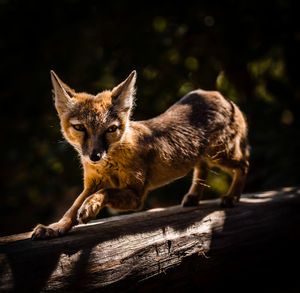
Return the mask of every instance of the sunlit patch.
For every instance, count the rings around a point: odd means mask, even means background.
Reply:
[[[294,190],[292,187],[288,187],[286,188],[282,188],[280,193],[278,190],[261,192],[262,193],[248,194],[244,194],[241,199],[242,202],[251,203],[251,204],[256,203],[261,203],[275,201],[273,200],[279,199],[283,196],[288,197],[294,197],[295,193],[294,194]],[[288,195],[287,194],[287,193],[292,193]]]

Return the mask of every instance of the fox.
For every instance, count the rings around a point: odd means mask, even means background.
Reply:
[[[80,223],[86,223],[95,218],[103,207],[109,207],[122,211],[135,211],[141,209],[148,192],[183,177],[193,170],[193,177],[191,187],[181,202],[182,208],[198,206],[202,198],[209,169],[215,167],[222,169],[233,178],[227,194],[221,196],[221,207],[233,207],[238,203],[244,187],[249,165],[248,127],[244,115],[235,103],[224,97],[217,91],[195,90],[188,93],[163,113],[155,118],[142,121],[135,121],[131,119],[136,90],[135,86],[137,73],[134,69],[126,79],[111,90],[105,90],[95,95],[82,92],[76,92],[61,80],[53,70],[51,74],[55,105],[60,121],[62,134],[79,154],[83,168],[84,189],[60,220],[47,226],[38,223],[32,233],[32,239],[46,239],[64,235],[74,226]]]

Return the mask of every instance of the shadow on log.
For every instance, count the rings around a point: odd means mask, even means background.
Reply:
[[[27,233],[0,238],[0,292],[151,292],[155,291],[184,292],[197,288],[204,292],[213,292],[221,290],[242,291],[299,292],[298,271],[300,239],[300,188],[285,188],[278,190],[244,195],[238,207],[230,209],[221,209],[216,201],[206,201],[196,208],[183,208],[179,206],[136,213],[95,221],[87,225],[78,225],[67,235],[61,238],[41,241],[31,241]]]

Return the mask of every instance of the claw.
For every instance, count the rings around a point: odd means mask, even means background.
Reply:
[[[58,230],[58,236],[62,236],[64,234],[62,229],[60,227]]]

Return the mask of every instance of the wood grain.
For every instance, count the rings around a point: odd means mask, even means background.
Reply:
[[[247,285],[249,289],[263,280],[259,274],[262,270],[268,270],[275,275],[280,272],[278,280],[272,278],[273,290],[286,286],[284,290],[299,288],[292,277],[295,270],[291,269],[299,258],[298,247],[300,243],[300,188],[283,188],[283,189],[244,195],[238,207],[230,209],[221,209],[217,201],[205,201],[197,208],[184,208],[177,206],[98,220],[86,225],[78,225],[67,235],[58,239],[30,241],[30,233],[26,233],[0,238],[0,292],[97,292],[150,292],[168,289],[177,292],[187,292],[188,289],[199,288],[206,292],[227,288],[239,290],[238,284],[244,280],[249,282],[250,275],[253,282]],[[270,286],[267,281],[260,285]],[[293,280],[286,284],[285,278]]]

